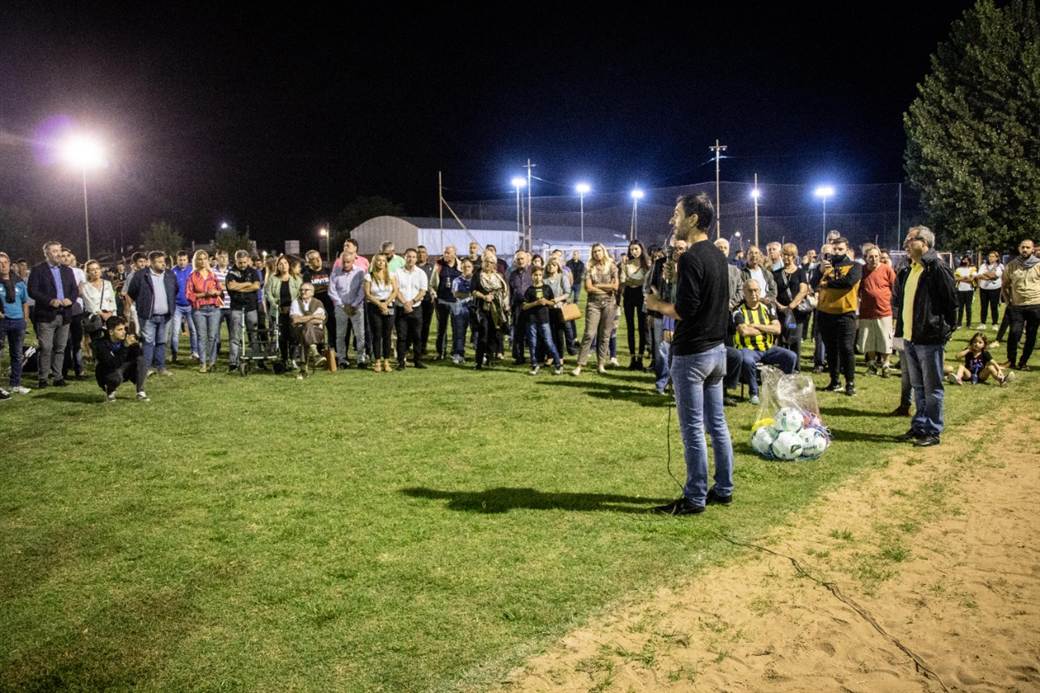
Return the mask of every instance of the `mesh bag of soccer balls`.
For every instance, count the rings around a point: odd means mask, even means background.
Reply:
[[[830,445],[831,434],[821,420],[813,381],[808,376],[797,373],[787,375],[773,366],[761,366],[760,404],[751,432],[751,447],[764,458],[788,461],[820,458]]]

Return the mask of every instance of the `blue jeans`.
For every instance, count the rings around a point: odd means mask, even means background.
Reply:
[[[651,338],[653,350],[653,368],[655,376],[655,386],[658,391],[664,392],[670,377],[670,343],[663,340],[663,320],[659,318],[651,318]]]
[[[943,382],[943,362],[945,345],[919,345],[905,341],[904,357],[908,371],[915,401],[915,412],[911,427],[917,434],[939,436],[944,429],[943,412],[944,389]]]
[[[527,325],[527,339],[529,350],[530,360],[532,367],[539,365],[536,356],[538,352],[539,341],[541,341],[543,349],[549,352],[553,359],[554,368],[562,365],[560,355],[553,340],[549,323],[537,323],[533,321],[529,321]]]
[[[452,333],[453,341],[452,356],[464,356],[465,348],[465,338],[467,327],[471,330],[471,334],[475,334],[475,320],[472,308],[469,304],[459,306],[453,306],[451,312]]]
[[[679,423],[684,444],[687,475],[684,497],[695,506],[705,506],[708,489],[708,461],[705,428],[711,437],[715,461],[714,489],[719,496],[729,496],[733,491],[733,453],[730,435],[723,409],[723,381],[726,371],[726,351],[724,345],[719,345],[705,352],[688,355],[672,355],[671,375],[675,394]]]
[[[251,352],[249,356],[257,356],[259,352],[258,345],[259,339],[257,331],[258,321],[258,310],[250,310],[232,309],[230,314],[231,318],[231,328],[229,336],[230,345],[229,352],[229,366],[237,365],[243,350],[243,321]]]
[[[143,343],[142,350],[146,368],[150,368],[154,365],[160,370],[165,370],[165,350],[166,324],[170,316],[163,313],[163,315],[153,315],[141,323],[141,334]]]
[[[199,354],[202,365],[211,365],[216,362],[217,348],[217,335],[219,334],[221,318],[221,309],[211,305],[207,305],[197,309],[193,310],[192,316],[198,337],[200,349]]]
[[[758,351],[750,349],[739,349],[741,360],[741,375],[748,381],[750,396],[757,396],[759,392],[759,385],[756,371],[759,363],[778,367],[783,373],[788,374],[794,373],[797,368],[798,358],[794,352],[782,347],[774,346],[765,351]]]
[[[0,318],[0,351],[3,351],[3,342],[6,341],[9,347],[11,365],[10,386],[16,387],[21,385],[23,350],[23,345],[26,328],[26,320],[20,319]]]
[[[199,354],[199,345],[198,334],[191,316],[192,312],[191,306],[183,306],[177,305],[172,320],[172,329],[170,341],[170,345],[171,353],[176,355],[179,347],[179,340],[182,322],[187,322],[189,334],[190,348],[191,354]]]

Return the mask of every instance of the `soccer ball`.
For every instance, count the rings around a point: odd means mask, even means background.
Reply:
[[[778,431],[785,432],[797,432],[802,428],[804,416],[801,410],[795,407],[784,407],[777,412],[775,419],[775,426]]]
[[[801,455],[803,447],[803,443],[801,438],[798,433],[787,431],[783,431],[777,435],[770,448],[774,456],[779,459],[786,460],[793,460],[797,458]]]
[[[762,426],[756,430],[751,439],[751,446],[759,454],[767,457],[770,456],[770,450],[773,443],[777,436],[777,432],[770,426]]]
[[[801,454],[804,457],[816,458],[823,454],[829,445],[829,441],[827,435],[819,429],[814,427],[802,429],[798,434],[802,442],[803,447]]]

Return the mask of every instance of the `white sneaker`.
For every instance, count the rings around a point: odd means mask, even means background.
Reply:
[[[538,375],[540,368],[537,364],[530,369],[529,374],[529,375],[534,376]]]
[[[455,365],[461,365],[463,362],[463,357],[457,354],[452,356],[452,360]]]
[[[106,403],[112,403],[116,401],[116,392],[111,392],[106,395]]]
[[[609,362],[612,367],[620,367],[619,361],[616,357],[612,357]]]
[[[147,377],[150,377],[157,374],[157,370],[153,368],[149,368],[147,372]]]
[[[571,372],[572,376],[576,377],[580,375],[582,371],[582,367],[580,366],[576,366]]]
[[[987,327],[985,323],[982,323],[977,326],[977,331],[984,331],[988,328]]]
[[[150,401],[150,400],[145,391],[139,391],[136,396],[137,400],[141,402],[146,402]],[[114,392],[113,395],[114,398]]]
[[[11,388],[11,392],[22,395],[30,393],[32,389],[19,385]]]

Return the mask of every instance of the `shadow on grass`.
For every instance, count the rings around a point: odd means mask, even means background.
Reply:
[[[399,490],[402,494],[415,498],[434,500],[448,500],[447,507],[451,510],[491,514],[504,513],[514,509],[584,511],[603,511],[623,513],[647,513],[652,506],[662,504],[672,499],[645,498],[610,494],[576,493],[545,493],[532,488],[499,487],[480,491],[445,491],[426,488],[407,488]]]
[[[588,396],[601,399],[612,400],[621,399],[631,401],[641,405],[657,407],[670,404],[675,401],[672,396],[663,396],[656,393],[651,382],[647,382],[646,386],[634,386],[626,383],[630,381],[617,379],[607,382],[600,380],[573,378],[564,379],[560,377],[538,383],[548,386],[557,387],[567,387],[585,390]],[[611,376],[597,376],[597,378],[610,378]]]
[[[50,390],[46,392],[35,394],[32,399],[43,399],[61,402],[71,402],[89,404],[97,404],[103,402],[104,398],[103,392],[99,389],[92,388],[89,392],[62,390]]]
[[[892,443],[897,442],[895,437],[902,433],[904,429],[900,428],[893,428],[891,433],[872,433],[864,431],[846,430],[838,429],[830,427],[833,440],[844,442],[861,442]]]

